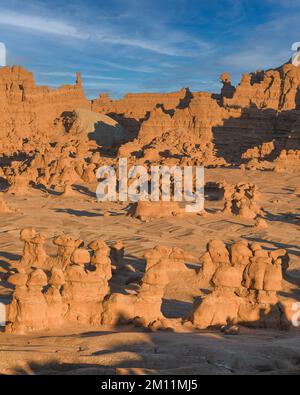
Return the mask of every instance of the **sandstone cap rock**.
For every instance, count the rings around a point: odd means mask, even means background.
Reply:
[[[31,273],[27,282],[27,285],[30,286],[42,286],[40,287],[47,285],[47,277],[44,271],[40,269],[37,269]]]
[[[31,241],[36,235],[36,230],[32,227],[28,228],[25,228],[21,230],[20,235],[20,240],[25,242],[27,241]]]
[[[54,267],[51,272],[51,276],[49,282],[50,285],[55,286],[60,286],[65,284],[65,278],[64,274],[62,270]]]
[[[90,262],[90,256],[89,252],[85,249],[81,248],[77,248],[73,253],[71,257],[71,262],[75,264],[82,265],[86,264]]]
[[[22,286],[26,285],[26,284],[28,280],[28,275],[24,273],[17,273],[12,275],[8,278],[8,282],[16,286]]]

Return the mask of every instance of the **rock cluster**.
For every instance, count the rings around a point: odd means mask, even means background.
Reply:
[[[0,144],[0,162],[5,178],[11,185],[10,192],[19,195],[29,194],[31,186],[39,181],[46,187],[53,185],[59,187],[66,196],[72,196],[72,184],[91,181],[92,166],[114,162],[98,155],[101,151],[110,150],[110,154],[117,155],[139,163],[158,163],[177,165],[207,165],[214,166],[247,163],[249,168],[257,167],[253,161],[267,160],[271,162],[278,158],[274,165],[276,171],[292,170],[299,161],[300,140],[299,136],[300,114],[299,89],[300,69],[287,63],[278,69],[245,74],[237,87],[232,86],[230,74],[225,73],[220,77],[223,87],[220,94],[190,91],[186,88],[174,93],[162,94],[128,94],[121,100],[113,100],[103,94],[97,100],[89,101],[84,97],[80,74],[74,84],[55,89],[36,85],[31,73],[18,66],[0,68],[0,129],[2,138]]]
[[[43,247],[45,239],[31,228],[21,230],[21,239],[24,243],[23,255],[17,266],[18,272],[7,279],[15,288],[12,301],[8,308],[8,319],[9,323],[5,329],[9,332],[24,333],[35,330],[42,330],[58,328],[67,323],[76,323],[97,325],[101,324],[102,302],[110,289],[108,283],[112,276],[111,261],[109,257],[110,249],[103,240],[96,240],[90,243],[89,247],[92,252],[92,257],[87,249],[85,249],[81,240],[76,240],[67,235],[63,234],[54,239],[54,244],[58,246],[58,254],[54,257],[47,257]]]
[[[227,248],[224,243],[218,240],[214,240],[208,244],[207,251],[202,258],[203,276],[210,280],[214,288],[212,293],[202,299],[199,305],[195,306],[190,318],[194,326],[199,329],[204,329],[210,327],[219,327],[238,324],[244,324],[248,326],[282,328],[288,326],[283,305],[279,301],[277,293],[282,290],[283,273],[286,269],[288,264],[288,256],[285,250],[277,250],[270,252],[264,250],[256,241],[251,244],[244,240],[233,244]]]
[[[278,173],[292,172],[297,170],[299,168],[300,162],[300,150],[282,150],[280,154],[276,160],[274,162],[274,171]]]
[[[167,321],[163,315],[161,309],[162,301],[166,287],[172,277],[177,276],[188,270],[184,263],[189,259],[193,258],[183,250],[178,248],[170,248],[162,246],[157,246],[145,252],[144,256],[146,260],[146,268],[140,284],[139,290],[135,293],[126,295],[118,293],[112,294],[103,304],[102,323],[106,325],[115,325],[119,323],[137,322],[145,327],[154,325],[156,329],[163,328]]]
[[[124,246],[119,240],[109,248],[103,240],[97,239],[88,244],[87,249],[83,242],[65,234],[54,238],[54,244],[58,246],[58,254],[53,257],[48,257],[43,247],[45,239],[32,228],[26,228],[21,231],[21,238],[24,242],[23,256],[16,266],[17,271],[8,277],[8,282],[15,287],[12,300],[7,311],[8,322],[5,331],[12,333],[23,333],[61,328],[66,325],[80,324],[98,326],[112,326],[131,323],[153,330],[174,328],[177,324],[163,315],[162,303],[169,286],[180,278],[189,279],[200,288],[209,290],[213,285],[213,291],[202,299],[200,304],[195,304],[189,319],[193,328],[226,327],[231,331],[231,325],[243,324],[258,327],[285,327],[287,323],[284,306],[278,298],[278,292],[282,290],[283,275],[288,267],[289,257],[285,250],[265,251],[258,242],[249,243],[244,240],[233,243],[228,248],[221,240],[213,240],[208,243],[207,250],[199,259],[200,269],[191,269],[186,264],[196,262],[194,257],[181,248],[176,247],[172,248],[159,245],[145,252],[146,267],[141,276],[124,284],[123,293],[110,292],[110,281],[113,277],[113,270],[117,271],[126,269],[124,262]]]
[[[254,219],[258,216],[263,216],[263,211],[259,204],[260,194],[256,185],[251,183],[244,183],[242,182],[235,185],[230,185],[226,183],[223,183],[225,203],[223,212],[226,214],[230,214],[239,216],[246,219]]]

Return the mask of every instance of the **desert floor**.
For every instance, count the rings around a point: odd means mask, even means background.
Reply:
[[[206,202],[207,216],[191,215],[182,218],[176,217],[144,223],[128,215],[125,205],[97,202],[94,192],[95,184],[87,188],[79,187],[77,197],[63,198],[58,193],[46,194],[38,190],[32,190],[32,196],[24,197],[6,196],[6,202],[15,212],[1,215],[0,240],[0,302],[9,303],[12,291],[5,279],[7,271],[19,258],[22,251],[22,244],[19,240],[20,228],[32,226],[47,235],[46,247],[48,254],[55,254],[56,250],[52,243],[52,238],[63,231],[71,233],[85,241],[101,238],[108,242],[122,240],[125,246],[127,262],[139,271],[144,271],[143,251],[158,244],[182,247],[197,257],[205,250],[206,243],[212,239],[220,239],[227,242],[242,238],[259,241],[268,249],[285,248],[290,255],[291,261],[281,298],[291,297],[300,302],[300,208],[299,197],[292,192],[299,186],[300,172],[291,174],[230,169],[207,169],[206,182],[225,180],[230,183],[244,181],[256,183],[262,193],[262,206],[265,210],[269,228],[262,230],[255,228],[252,221],[246,221],[236,217],[226,217],[218,211],[223,205],[211,191]],[[289,373],[300,374],[300,330],[293,328],[289,331],[274,331],[242,328],[239,336],[226,336],[216,331],[192,331],[180,328],[177,332],[148,332],[132,326],[124,326],[117,328],[105,328],[69,327],[58,333],[45,332],[22,336],[0,333],[0,373],[61,374],[110,374],[136,371],[137,367],[145,372],[191,374]],[[194,299],[206,291],[197,289],[191,277],[187,276],[173,281],[167,288],[162,308],[165,315],[176,322],[189,313]],[[130,280],[134,280],[135,272],[116,271],[111,285],[112,291],[123,292]]]

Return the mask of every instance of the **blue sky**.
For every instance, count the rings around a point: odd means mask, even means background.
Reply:
[[[113,97],[120,97],[128,92],[174,91],[187,86],[192,90],[219,91],[220,87],[218,80],[220,73],[226,71],[230,72],[235,83],[239,80],[241,73],[278,66],[288,60],[292,53],[291,48],[292,43],[300,40],[300,0],[152,0],[53,0],[49,1],[35,0],[22,1],[18,0],[0,0],[0,40],[6,44],[8,65],[19,64],[34,72],[37,83],[50,85],[55,87],[67,83],[74,83],[76,70],[82,72],[85,91],[88,97],[97,97],[100,92],[107,92]]]

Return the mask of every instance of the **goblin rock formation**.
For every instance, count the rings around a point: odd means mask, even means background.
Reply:
[[[264,214],[260,206],[259,207],[260,194],[256,185],[250,183],[246,184],[242,182],[234,186],[223,183],[225,202],[224,210],[222,211],[226,214],[230,214],[237,215],[243,218],[248,219],[254,219],[258,216]]]
[[[9,198],[19,201],[38,196],[49,202],[55,195],[69,203],[80,193],[86,201],[94,200],[99,167],[106,165],[116,166],[119,157],[127,158],[130,164],[183,166],[202,165],[209,167],[235,166],[240,175],[247,170],[265,169],[283,172],[298,170],[300,162],[300,69],[286,63],[277,69],[245,74],[238,85],[233,86],[229,73],[222,74],[220,80],[223,85],[219,94],[204,92],[191,92],[187,87],[175,93],[129,94],[120,100],[112,100],[106,94],[93,101],[85,99],[80,74],[77,74],[76,83],[56,89],[36,85],[32,74],[19,66],[0,68],[0,215],[9,224]],[[288,256],[285,250],[266,251],[258,244],[243,240],[227,246],[220,240],[212,240],[194,268],[187,267],[195,259],[182,249],[157,246],[145,252],[146,267],[143,272],[143,260],[137,270],[126,258],[123,242],[115,241],[111,247],[98,238],[88,244],[71,234],[61,233],[51,239],[57,254],[49,256],[45,250],[46,237],[29,227],[21,230],[20,239],[24,244],[21,260],[13,263],[6,280],[15,288],[8,310],[7,332],[18,333],[60,328],[69,324],[78,324],[99,326],[132,323],[154,329],[170,329],[172,322],[162,312],[163,298],[172,285],[194,287],[198,297],[204,289],[206,295],[193,309],[189,323],[193,329],[244,324],[257,327],[286,327],[285,308],[281,297],[282,279],[288,264]],[[257,229],[249,228],[254,233],[269,226],[259,203],[260,195],[256,185],[245,181],[232,185],[226,182],[217,185],[224,191],[224,216],[233,215],[251,221]],[[144,221],[185,215],[185,209],[177,202],[159,202],[139,201],[135,208],[135,216]],[[196,235],[192,227],[185,232],[195,242]],[[115,289],[114,278],[126,279]],[[296,187],[290,195],[300,195]],[[134,226],[139,222],[130,218]],[[132,277],[123,275],[126,270]]]
[[[278,250],[270,252],[264,251],[258,243],[249,244],[245,241],[234,243],[228,248],[220,241],[216,240],[209,243],[207,251],[202,259],[203,273],[207,279],[211,279],[214,289],[211,294],[203,298],[199,305],[195,306],[194,310],[191,315],[191,321],[196,328],[203,329],[210,327],[220,327],[229,325],[240,324],[257,327],[286,328],[288,324],[285,314],[284,306],[279,301],[277,293],[282,290],[283,273],[288,265],[288,257],[285,250]]]
[[[165,291],[166,286],[174,276],[177,276],[189,270],[185,265],[185,261],[193,258],[184,251],[178,248],[170,248],[161,246],[158,246],[145,252],[146,266],[144,275],[141,281],[140,287],[137,293],[125,295],[121,294],[112,294],[108,300],[103,303],[102,323],[106,325],[115,325],[119,323],[131,322],[136,320],[145,327],[152,326],[156,321],[155,328],[163,328],[167,320],[163,315],[161,309],[162,301]]]
[[[22,257],[18,264],[18,265],[22,270],[29,271],[33,268],[37,268],[42,269],[45,267],[46,262],[48,258],[46,253],[44,249],[45,237],[41,234],[37,234],[34,228],[26,228],[20,231],[20,240],[24,242],[24,245]]]
[[[108,294],[110,289],[108,283],[112,276],[111,261],[109,257],[110,250],[104,241],[100,240],[93,241],[89,246],[92,251],[92,257],[87,249],[83,248],[83,242],[72,238],[64,234],[54,239],[54,244],[58,246],[58,255],[54,257],[47,257],[43,247],[43,240],[32,227],[21,231],[21,239],[25,244],[22,258],[17,267],[18,272],[7,279],[15,288],[12,301],[8,307],[8,324],[5,331],[12,333],[25,333],[33,331],[59,328],[68,323],[73,323],[97,325],[101,325],[102,304],[104,297]]]
[[[135,156],[160,160],[166,157],[195,160],[201,163],[219,165],[228,162],[236,163],[253,157],[274,159],[284,149],[299,149],[299,96],[300,70],[289,63],[275,70],[261,71],[244,75],[238,87],[232,87],[230,75],[226,73],[221,76],[223,87],[219,96],[201,92],[186,92],[186,100],[170,110],[168,104],[164,105],[164,94],[153,108],[149,108],[149,115],[144,118],[133,117],[137,124],[137,138],[120,149],[120,155],[131,154]],[[114,106],[113,113],[119,114],[128,119],[124,107],[129,106],[130,100],[126,97],[123,101],[109,101]],[[148,103],[145,94],[140,100],[140,108],[143,108],[144,103]],[[169,152],[168,147],[173,147],[172,138],[176,141],[175,150]],[[184,145],[187,141],[191,141],[188,151]],[[99,111],[105,111],[105,105],[98,107]],[[184,138],[180,139],[181,135],[188,135],[189,139]]]
[[[124,270],[124,246],[120,241],[113,244],[110,249],[102,239],[93,240],[88,246],[89,250],[84,247],[84,243],[63,234],[53,240],[59,247],[58,256],[48,258],[43,248],[43,242],[32,228],[21,230],[21,238],[25,243],[23,257],[17,267],[17,272],[9,276],[8,281],[15,287],[12,300],[7,309],[7,332],[23,334],[29,332],[61,328],[70,324],[78,324],[98,326],[113,326],[124,323],[130,323],[156,330],[173,329],[179,322],[165,317],[162,311],[162,302],[170,283],[178,282],[178,278],[185,278],[198,284],[198,289],[207,289],[206,295],[194,307],[190,316],[190,325],[197,329],[243,324],[249,326],[287,328],[286,304],[280,301],[278,294],[282,289],[283,276],[288,268],[289,256],[284,249],[266,251],[256,241],[250,244],[244,240],[236,242],[227,247],[221,240],[213,240],[208,243],[207,250],[199,259],[200,269],[195,270],[188,267],[187,263],[196,262],[194,257],[182,249],[158,246],[145,252],[146,267],[137,288],[129,288],[125,285],[124,293],[111,293],[110,281],[114,276],[112,270]],[[186,325],[188,321],[182,321],[180,325]]]
[[[135,212],[135,216],[141,220],[147,222],[153,219],[166,218],[174,216],[183,216],[185,212],[184,208],[181,208],[178,203],[173,201],[169,202],[157,202],[143,201],[139,201],[136,206]]]

